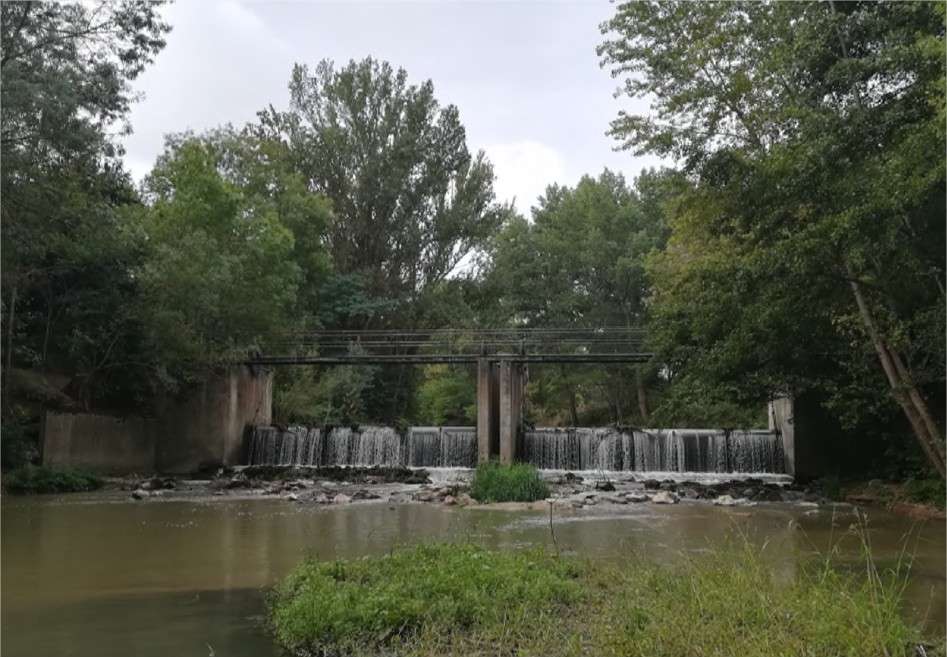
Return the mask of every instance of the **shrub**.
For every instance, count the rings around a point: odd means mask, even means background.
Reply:
[[[932,505],[944,510],[947,496],[947,482],[943,479],[937,478],[935,479],[910,479],[905,482],[903,488],[903,494],[906,499],[911,502]]]
[[[40,466],[26,465],[11,471],[3,475],[3,486],[7,492],[18,494],[35,494],[77,492],[96,490],[102,486],[102,481],[99,477],[92,473],[76,469],[56,469]]]
[[[271,619],[276,635],[283,645],[298,653],[325,654],[348,654],[359,649],[402,642],[424,632],[429,636],[442,636],[469,629],[498,630],[514,619],[520,623],[527,617],[538,618],[577,601],[581,596],[576,563],[552,558],[539,551],[492,552],[473,545],[432,544],[399,550],[380,558],[326,562],[305,561],[277,588],[271,601]]]
[[[472,480],[470,495],[479,502],[529,502],[549,497],[548,485],[540,478],[538,471],[532,465],[524,464],[500,465],[492,462],[479,465]]]

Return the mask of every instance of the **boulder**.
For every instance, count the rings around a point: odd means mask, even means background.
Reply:
[[[140,500],[149,497],[151,493],[147,490],[141,489],[139,488],[131,493],[131,497],[136,500]]]
[[[752,502],[746,498],[735,498],[730,495],[724,495],[717,497],[714,501],[714,505],[721,506],[743,506],[752,505]]]
[[[457,504],[457,501],[455,497],[451,495],[446,495],[442,501],[443,505],[452,506]]]
[[[604,481],[600,481],[595,483],[595,489],[599,491],[611,492],[616,490],[614,484],[610,481],[606,480]]]
[[[380,496],[368,490],[363,489],[359,489],[352,494],[351,499],[354,500],[362,500],[379,499]]]
[[[641,503],[646,502],[650,500],[650,496],[644,493],[629,493],[625,495],[625,499],[629,502],[634,503]]]
[[[335,504],[346,504],[352,502],[352,497],[343,493],[339,493],[331,500]]]
[[[661,484],[658,480],[652,479],[648,479],[643,482],[645,489],[651,490],[655,490],[659,488]]]
[[[676,504],[679,502],[679,498],[674,492],[662,490],[652,495],[650,499],[653,504]]]

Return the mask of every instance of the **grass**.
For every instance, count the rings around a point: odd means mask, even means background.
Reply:
[[[549,494],[548,486],[542,481],[536,468],[527,464],[500,465],[496,463],[490,462],[478,466],[471,483],[470,496],[481,503],[502,502],[530,502],[547,498]]]
[[[395,645],[424,634],[433,640],[451,636],[456,632],[497,630],[508,624],[555,614],[561,606],[576,602],[582,594],[576,563],[554,559],[538,551],[493,553],[472,545],[434,544],[399,550],[381,558],[330,562],[307,561],[300,566],[277,588],[272,604],[272,623],[280,643],[296,653],[346,654],[381,645]]]
[[[5,490],[14,494],[36,494],[78,492],[95,490],[101,487],[103,482],[99,477],[92,473],[77,469],[55,469],[42,466],[25,465],[3,474],[2,481]]]
[[[631,558],[620,567],[571,557],[554,557],[538,551],[491,551],[478,546],[437,544],[395,550],[387,556],[349,561],[304,562],[273,592],[269,616],[279,643],[298,655],[478,655],[634,657],[811,657],[909,657],[922,640],[919,630],[905,621],[900,611],[903,575],[882,576],[871,566],[857,575],[839,573],[822,560],[812,567],[777,577],[758,551],[748,547],[727,548],[668,566]],[[928,647],[926,655],[944,654],[941,648]]]

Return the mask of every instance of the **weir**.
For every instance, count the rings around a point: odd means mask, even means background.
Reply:
[[[724,473],[749,472],[781,473],[785,470],[781,438],[777,432],[697,429],[647,430],[578,427],[574,428],[540,428],[523,431],[514,460],[530,463],[540,469],[655,472],[660,471]],[[284,430],[271,426],[257,426],[250,431],[247,464],[255,465],[344,466],[474,467],[478,463],[477,433],[475,427],[413,427],[401,433],[389,427],[338,427],[325,429],[294,426]]]

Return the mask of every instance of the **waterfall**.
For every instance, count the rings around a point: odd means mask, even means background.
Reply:
[[[541,469],[659,472],[783,472],[782,444],[777,434],[769,431],[731,431],[708,429],[665,429],[629,430],[578,427],[574,428],[538,428],[524,431],[519,457]],[[255,426],[251,433],[247,453],[250,465],[465,467],[475,467],[477,462],[476,428],[472,427],[412,427],[402,434],[390,427],[368,426],[358,428],[336,427],[327,430],[294,425],[284,430],[271,426]]]
[[[781,442],[777,434],[766,431],[730,431],[706,429],[640,430],[622,430],[607,428],[537,428],[525,431],[521,449],[521,458],[541,469],[689,472],[783,472],[783,458]]]
[[[368,426],[356,428],[336,427],[326,430],[301,426],[291,426],[284,430],[271,426],[255,426],[250,434],[246,461],[252,465],[343,466],[475,467],[477,455],[476,432],[475,427],[412,427],[403,436],[391,427]]]

